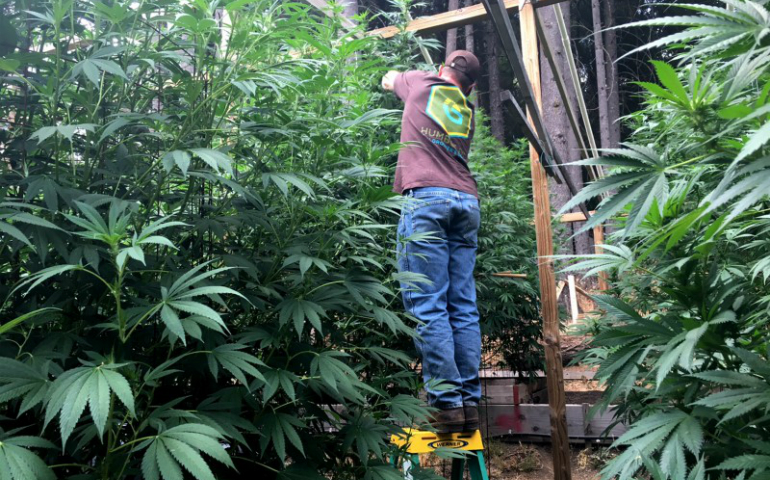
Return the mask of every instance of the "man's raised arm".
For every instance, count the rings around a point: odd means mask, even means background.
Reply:
[[[396,76],[400,73],[397,71],[389,71],[383,76],[382,81],[382,89],[390,91],[394,91],[395,87],[395,82]]]

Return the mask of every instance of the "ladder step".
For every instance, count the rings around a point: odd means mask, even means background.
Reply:
[[[441,434],[413,429],[406,429],[402,433],[391,435],[391,443],[401,448],[406,447],[406,452],[410,454],[421,454],[434,452],[436,448],[449,448],[470,451],[480,451],[484,449],[482,438],[480,431]]]

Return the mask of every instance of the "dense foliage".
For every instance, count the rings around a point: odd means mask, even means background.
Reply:
[[[306,5],[258,0],[236,0],[227,4],[171,1],[97,2],[66,0],[4,1],[0,4],[0,159],[0,296],[0,479],[98,478],[195,479],[230,478],[400,478],[384,461],[389,433],[404,424],[423,423],[427,412],[416,396],[420,383],[413,371],[412,322],[402,312],[398,283],[419,281],[395,273],[393,249],[399,200],[389,189],[396,150],[399,114],[396,100],[377,88],[383,71],[412,64],[414,45],[390,54],[377,40],[342,30],[338,22],[312,15]],[[511,152],[491,160],[497,149],[482,133],[475,159],[486,193],[507,197],[485,200],[483,210],[496,222],[480,240],[494,269],[510,270],[532,253],[532,232],[522,233],[531,206],[518,186],[496,187],[516,174],[502,163],[516,158]],[[516,318],[537,318],[529,303],[517,307],[514,297],[496,301],[504,281],[480,277],[484,313],[508,329]],[[535,297],[530,284],[520,284],[521,296]],[[494,339],[506,333],[493,326],[486,331]],[[525,348],[522,370],[534,364]],[[507,247],[490,237],[500,234]]]
[[[282,2],[236,1],[224,7],[204,2],[91,3],[58,0],[3,5],[2,32],[16,32],[20,53],[3,52],[2,109],[10,125],[0,131],[6,163],[2,176],[2,266],[3,328],[0,346],[0,393],[1,411],[0,478],[17,480],[58,476],[181,478],[186,471],[200,479],[242,476],[312,478],[331,473],[335,478],[380,478],[392,472],[382,461],[388,433],[401,423],[420,422],[426,413],[415,396],[417,377],[408,369],[411,358],[393,346],[413,335],[402,314],[392,256],[394,211],[399,207],[390,190],[387,166],[396,150],[398,111],[378,109],[377,79],[387,66],[384,57],[371,54],[375,41],[342,34],[335,22],[319,22],[308,15],[306,6]]]
[[[665,61],[653,62],[660,83],[641,83],[647,91],[645,109],[627,119],[637,130],[623,149],[605,151],[603,158],[584,162],[609,166],[612,174],[588,186],[574,202],[608,193],[588,227],[614,217],[618,229],[605,254],[587,258],[569,268],[614,271],[616,295],[597,298],[606,313],[598,324],[587,360],[601,365],[597,374],[607,386],[602,407],[618,403],[618,420],[626,422],[630,429],[615,442],[626,450],[606,467],[602,477],[626,479],[643,472],[643,479],[762,479],[770,477],[770,418],[767,414],[770,389],[768,318],[770,305],[770,218],[766,196],[770,190],[770,103],[770,50],[766,39],[770,18],[766,1],[724,0],[721,7],[690,5],[693,14],[647,21],[636,26],[669,25],[688,27],[682,31],[656,41],[647,47],[671,46]]]

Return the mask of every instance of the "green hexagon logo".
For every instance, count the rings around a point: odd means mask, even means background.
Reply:
[[[426,114],[436,122],[451,137],[468,138],[470,133],[473,116],[473,111],[469,106],[466,98],[457,86],[436,85],[432,87],[426,110]]]

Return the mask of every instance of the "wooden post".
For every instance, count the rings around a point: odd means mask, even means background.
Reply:
[[[579,311],[578,307],[577,292],[576,284],[574,275],[568,275],[568,285],[569,287],[570,301],[571,319],[573,324],[577,324],[578,320]]]
[[[553,253],[553,242],[548,182],[546,174],[536,150],[530,145],[531,170],[533,190],[538,263],[543,322],[543,335],[545,343],[546,375],[550,412],[551,436],[555,480],[571,480],[570,451],[566,418],[566,405],[563,376],[555,276],[551,257]],[[520,10],[520,23],[523,59],[538,107],[542,109],[540,82],[539,55],[533,4],[527,2]]]
[[[605,250],[601,247],[604,243],[604,225],[602,224],[593,228],[594,240],[594,248],[596,254],[602,254]],[[598,285],[599,289],[603,291],[609,288],[607,280],[607,276],[606,272],[599,272]]]

